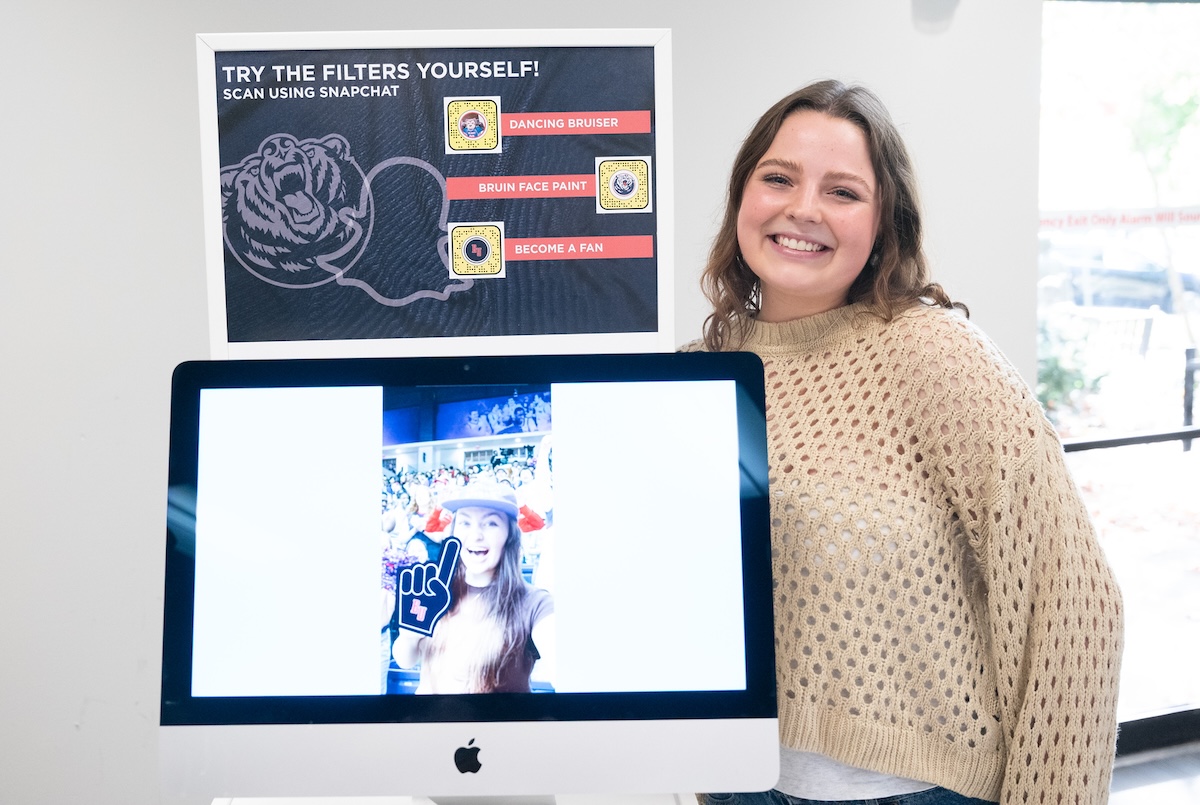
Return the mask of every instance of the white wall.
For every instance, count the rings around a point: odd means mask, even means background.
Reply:
[[[0,286],[0,802],[138,805],[154,801],[168,386],[170,371],[181,360],[208,357],[202,255],[194,33],[212,31],[408,29],[516,27],[672,27],[676,116],[696,124],[676,127],[677,341],[697,336],[705,310],[695,282],[720,210],[724,182],[734,150],[756,116],[778,97],[813,79],[834,76],[870,84],[888,104],[914,152],[924,190],[930,249],[937,276],[1030,378],[1034,370],[1038,80],[1040,0],[914,0],[920,9],[950,6],[954,15],[939,33],[914,22],[913,0],[745,0],[684,5],[664,0],[610,0],[592,7],[539,0],[463,5],[362,0],[219,2],[40,0],[7,6],[0,23],[3,282]]]

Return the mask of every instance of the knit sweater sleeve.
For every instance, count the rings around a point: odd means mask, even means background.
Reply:
[[[916,339],[951,371],[924,388],[924,417],[936,455],[928,457],[979,564],[968,578],[994,673],[993,709],[1002,733],[1005,758],[1000,803],[1106,803],[1116,739],[1116,705],[1122,634],[1122,605],[1119,591],[1065,462],[1061,445],[1030,391],[989,341],[963,320]]]

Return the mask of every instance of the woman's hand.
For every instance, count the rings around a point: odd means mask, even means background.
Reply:
[[[539,656],[531,673],[531,679],[548,682],[551,686],[555,688],[556,674],[556,649],[555,616],[551,612],[533,625],[531,632],[531,637]]]
[[[421,641],[427,639],[415,633],[400,628],[399,634],[392,647],[392,656],[398,667],[410,669],[419,665],[421,653]]]

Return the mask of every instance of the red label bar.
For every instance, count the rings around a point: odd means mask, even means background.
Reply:
[[[610,259],[649,258],[654,257],[654,240],[652,235],[628,236],[576,237],[560,238],[505,238],[504,243],[505,259],[510,261],[533,260]]]
[[[651,113],[647,110],[637,111],[546,113],[502,114],[501,134],[513,136],[530,135],[613,134],[638,134],[651,132]]]
[[[595,196],[595,178],[593,174],[576,175],[548,175],[493,177],[447,177],[447,193],[450,200],[493,198],[543,198]]]

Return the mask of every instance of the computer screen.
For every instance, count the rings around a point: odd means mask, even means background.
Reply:
[[[181,364],[173,378],[161,717],[163,789],[168,801],[207,802],[216,797],[638,793],[769,788],[778,774],[762,366],[751,354],[683,354],[200,362]]]

